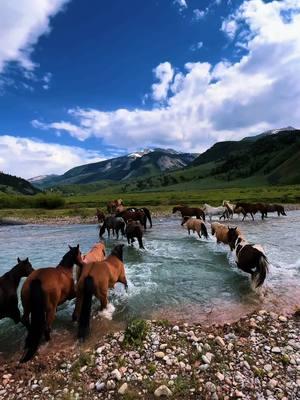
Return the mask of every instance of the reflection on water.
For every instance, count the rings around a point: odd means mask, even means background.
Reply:
[[[115,307],[113,318],[117,323],[133,316],[165,318],[193,321],[221,321],[236,317],[259,306],[285,307],[296,302],[300,286],[300,256],[299,252],[300,238],[297,234],[300,230],[300,211],[288,212],[288,217],[270,217],[265,221],[258,220],[241,222],[237,220],[233,223],[241,227],[249,241],[263,244],[271,264],[270,274],[260,296],[251,290],[248,276],[237,270],[228,246],[217,245],[213,237],[206,241],[199,239],[195,236],[188,236],[186,230],[181,227],[178,216],[154,222],[153,229],[147,231],[145,238],[145,250],[125,246],[124,257],[129,284],[129,292],[125,293],[123,286],[118,284],[109,296]],[[75,245],[79,243],[84,253],[98,240],[97,225],[30,226],[9,226],[0,228],[0,275],[15,265],[17,257],[24,258],[28,256],[34,268],[38,268],[57,265],[61,258],[68,248],[68,244]],[[22,343],[20,338],[24,336],[24,329],[20,324],[16,326],[9,320],[1,320],[0,325],[0,353],[12,347],[19,349]],[[60,329],[75,330],[70,320],[72,302],[60,308],[55,326]],[[117,241],[113,239],[105,242],[109,250]]]

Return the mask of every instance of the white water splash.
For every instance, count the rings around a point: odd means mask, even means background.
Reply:
[[[107,307],[103,310],[98,313],[98,315],[109,320],[112,320],[113,314],[115,310],[115,306],[112,303],[108,303]]]

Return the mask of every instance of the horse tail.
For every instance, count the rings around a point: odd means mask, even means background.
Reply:
[[[82,297],[82,305],[79,318],[78,331],[78,338],[84,340],[87,335],[89,328],[90,319],[92,302],[92,298],[94,291],[94,284],[93,279],[91,276],[87,276],[84,281]]]
[[[207,229],[204,223],[201,223],[201,232],[204,236],[207,240],[208,238],[208,234]]]
[[[252,278],[253,281],[255,281],[255,284],[256,288],[261,286],[264,282],[268,271],[268,265],[269,263],[267,258],[265,254],[261,253],[258,260],[258,266],[257,264],[256,270]]]
[[[106,227],[106,223],[105,221],[101,227],[100,226],[99,233],[99,238],[103,238],[102,237],[105,232]]]
[[[152,228],[152,223],[151,214],[148,208],[142,208],[142,210],[143,210],[145,214],[147,219],[148,219],[150,224],[150,228]]]
[[[45,298],[44,293],[41,286],[41,282],[39,279],[35,279],[30,283],[29,292],[29,303],[31,311],[31,321],[29,326],[28,333],[25,343],[25,349],[26,351],[20,361],[22,363],[26,362],[33,358],[37,350],[41,340],[44,331],[46,326],[45,309]]]

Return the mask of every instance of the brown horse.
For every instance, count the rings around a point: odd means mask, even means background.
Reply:
[[[116,213],[116,217],[122,217],[127,224],[128,220],[140,221],[145,230],[146,228],[146,216],[143,210],[132,211],[129,209],[130,210],[126,210],[117,214]]]
[[[100,223],[104,222],[105,218],[105,214],[99,209],[97,207],[96,212],[96,214],[98,222],[99,223]]]
[[[197,232],[198,235],[200,239],[201,237],[202,233],[203,235],[206,239],[208,238],[208,234],[207,229],[204,222],[202,220],[193,218],[191,217],[184,217],[184,222],[183,226],[186,226],[189,236],[192,229],[193,233]]]
[[[75,247],[69,246],[70,250],[65,254],[56,268],[51,267],[47,268],[43,268],[33,271],[23,284],[21,296],[24,313],[22,321],[29,331],[25,343],[25,352],[20,362],[29,361],[35,354],[37,350],[43,334],[48,342],[50,339],[50,330],[55,317],[57,306],[75,297],[75,290],[72,272],[74,264],[82,266],[82,258],[79,248],[79,244]],[[31,320],[28,319],[31,313]]]
[[[204,211],[200,208],[192,208],[185,206],[174,206],[172,212],[173,214],[177,212],[178,210],[181,214],[181,215],[183,219],[185,216],[189,216],[190,217],[194,216],[198,219],[203,219],[205,222],[205,215]],[[181,225],[185,224],[184,223],[184,220],[182,219],[182,221]]]
[[[286,216],[286,214],[283,206],[278,204],[265,204],[266,209],[266,213],[271,212],[277,212],[278,216],[282,215],[285,216]]]
[[[18,264],[9,271],[0,277],[0,319],[7,317],[12,319],[17,324],[21,320],[20,316],[20,312],[18,306],[18,302],[17,289],[19,285],[20,281],[22,277],[27,277],[34,271],[31,264],[27,258],[23,261],[18,258]]]
[[[111,213],[109,214],[116,212],[116,208],[119,206],[123,205],[123,200],[121,199],[115,199],[117,200],[109,201],[107,204],[107,209],[108,213]]]
[[[143,240],[142,242],[143,232],[143,228],[139,221],[128,220],[127,225],[125,230],[125,234],[127,238],[128,244],[134,244],[132,243],[136,240],[134,239],[137,238],[139,244],[139,248],[144,249]]]
[[[211,234],[215,236],[218,244],[219,243],[229,244],[228,233],[230,228],[229,227],[218,222],[214,222],[212,223],[211,224]],[[237,228],[235,228],[238,235],[242,235],[241,231]]]
[[[251,275],[251,280],[255,287],[255,288],[259,287],[264,283],[268,270],[269,263],[266,255],[261,245],[248,243],[243,237],[238,234],[237,228],[229,228],[228,235],[228,240],[231,250],[235,250],[237,267],[243,271]]]
[[[84,279],[80,280],[77,290],[76,307],[76,314],[75,318],[78,318],[78,338],[82,340],[85,338],[89,330],[92,300],[93,294],[100,300],[100,309],[102,310],[106,308],[108,303],[108,290],[114,287],[115,283],[120,282],[124,284],[127,290],[127,282],[123,260],[123,244],[114,247],[110,255],[103,261],[85,265],[83,268]]]
[[[89,269],[84,267],[88,264],[90,264],[94,262],[99,262],[105,260],[106,250],[105,244],[100,242],[93,245],[91,249],[87,254],[82,256],[82,266],[78,268],[80,269],[80,273],[77,273],[77,277],[78,279],[76,287],[76,294],[78,290],[78,287],[81,287],[83,282],[85,278],[88,274]],[[78,312],[76,308],[77,306],[78,308],[78,303],[76,300],[75,308],[72,317],[72,321],[76,321]]]
[[[146,216],[146,220],[147,218],[150,224],[150,228],[152,228],[152,222],[151,213],[149,209],[145,207],[138,208],[134,207],[130,208],[127,208],[127,210],[138,211],[140,210],[144,212]]]
[[[252,203],[238,202],[235,207],[234,212],[240,212],[244,215],[242,220],[243,222],[248,213],[252,216],[252,220],[254,220],[254,216],[257,212],[261,212],[261,217],[263,220],[266,215],[266,208],[265,204],[261,203]]]

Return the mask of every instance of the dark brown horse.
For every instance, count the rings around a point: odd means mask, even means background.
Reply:
[[[24,313],[22,321],[29,331],[25,343],[25,352],[20,362],[28,361],[33,357],[37,350],[43,334],[48,342],[50,339],[50,333],[52,324],[54,320],[57,307],[66,301],[75,298],[75,292],[73,274],[73,266],[75,264],[81,267],[83,262],[78,244],[76,247],[69,246],[70,250],[65,254],[56,268],[52,267],[39,269],[32,272],[25,282],[22,288],[21,296]],[[30,313],[32,318],[29,320]]]
[[[278,216],[282,215],[285,216],[286,216],[286,214],[283,206],[278,204],[265,204],[266,209],[266,213],[273,212],[277,212]]]
[[[267,213],[265,204],[261,203],[255,203],[237,202],[234,211],[235,213],[238,209],[243,215],[243,219],[242,220],[243,222],[248,213],[249,214],[251,215],[252,219],[253,220],[254,220],[254,216],[257,212],[261,212],[261,217],[263,220]]]
[[[191,208],[187,206],[174,206],[172,212],[173,214],[177,212],[178,211],[180,212],[182,217],[182,221],[181,225],[185,224],[184,223],[184,217],[187,216],[191,217],[194,216],[198,219],[203,219],[205,222],[205,215],[204,211],[200,208]]]
[[[17,289],[19,285],[20,281],[22,277],[27,277],[34,271],[31,264],[27,257],[24,261],[17,258],[18,264],[9,271],[0,277],[0,319],[7,317],[12,319],[17,324],[21,320],[20,316],[20,312],[18,306],[18,302]]]
[[[143,228],[139,221],[128,220],[125,232],[127,238],[128,244],[134,244],[132,243],[136,240],[134,239],[137,238],[139,244],[139,248],[144,249],[143,240],[142,242],[143,232]]]
[[[256,288],[260,286],[264,283],[266,276],[268,272],[268,267],[269,263],[266,255],[261,245],[255,244],[251,244],[246,241],[243,237],[238,234],[238,228],[229,228],[227,236],[229,245],[231,250],[235,250],[236,256],[236,263],[238,268],[247,273],[251,275],[251,279]]]
[[[124,284],[127,290],[127,281],[125,271],[125,267],[123,263],[123,244],[114,247],[110,255],[103,261],[84,265],[82,273],[84,278],[79,280],[77,289],[76,306],[76,312],[75,319],[78,319],[78,338],[83,340],[86,336],[89,330],[91,310],[92,301],[92,297],[95,296],[100,300],[100,309],[102,310],[106,308],[108,303],[108,293],[109,289],[114,287],[115,283],[120,282]]]
[[[130,208],[127,208],[127,210],[138,211],[140,210],[144,212],[146,216],[146,217],[150,224],[150,228],[152,228],[152,222],[151,213],[149,209],[145,207],[138,208],[134,207]]]
[[[96,212],[96,214],[98,222],[99,223],[100,223],[104,222],[105,218],[105,214],[99,209],[97,207]]]
[[[146,228],[146,216],[143,210],[132,211],[129,209],[130,210],[125,210],[121,212],[116,214],[116,217],[122,217],[127,224],[128,220],[140,221],[145,230]]]

